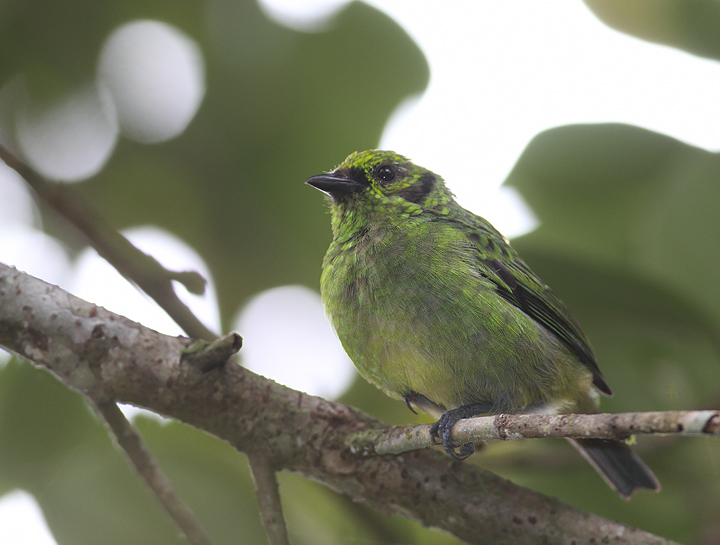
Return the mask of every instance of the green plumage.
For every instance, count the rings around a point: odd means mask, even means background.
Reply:
[[[362,375],[386,393],[441,419],[432,430],[442,437],[447,453],[459,458],[472,452],[472,445],[465,445],[459,454],[454,450],[450,430],[458,419],[479,414],[543,412],[598,412],[597,392],[612,394],[597,366],[592,348],[581,328],[558,297],[524,263],[502,235],[490,223],[457,204],[441,177],[392,152],[372,150],[350,155],[333,173],[311,177],[307,182],[331,196],[333,240],[324,260],[320,287],[327,314],[344,347]],[[640,464],[638,482],[624,483],[597,468],[626,497],[637,487],[658,488],[653,475],[627,447],[614,448],[625,453],[621,465]]]

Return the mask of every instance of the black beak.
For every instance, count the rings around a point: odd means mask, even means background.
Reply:
[[[350,179],[344,173],[336,172],[331,173],[321,174],[308,178],[305,183],[314,187],[332,196],[337,195],[347,195],[358,191],[364,188],[364,185]]]

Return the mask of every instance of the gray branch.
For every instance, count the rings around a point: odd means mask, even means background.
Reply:
[[[247,455],[253,479],[256,487],[262,520],[270,545],[289,545],[289,539],[283,513],[275,468],[271,464],[268,458],[262,453],[248,452]]]
[[[193,514],[175,491],[170,482],[159,467],[155,459],[145,447],[140,436],[124,415],[116,403],[112,402],[96,403],[97,408],[121,449],[131,460],[131,464],[164,508],[172,520],[176,523],[189,543],[196,545],[212,545],[212,540],[198,523]]]
[[[453,428],[453,437],[462,443],[484,441],[544,438],[598,438],[622,440],[641,434],[667,434],[691,436],[720,435],[720,410],[699,410],[609,414],[529,415],[512,415],[504,414],[460,420]],[[364,455],[397,454],[430,447],[438,443],[432,440],[429,433],[430,425],[419,425],[382,430],[373,430],[369,433],[358,433],[350,442],[352,452]]]
[[[51,182],[12,153],[9,149],[0,144],[0,158],[20,175],[38,196],[41,202],[58,213],[81,232],[91,246],[122,275],[135,284],[159,304],[188,335],[207,340],[215,339],[215,335],[201,322],[177,296],[172,285],[172,281],[177,281],[183,284],[191,293],[200,294],[204,293],[206,281],[196,272],[167,270],[154,258],[138,249],[120,233],[108,227],[99,217],[93,208],[86,204],[82,196],[69,185]]]
[[[669,544],[673,542],[580,510],[511,483],[472,464],[455,462],[437,451],[426,450],[395,456],[358,456],[347,446],[361,433],[370,434],[389,429],[383,423],[351,407],[294,391],[231,363],[203,373],[203,363],[184,361],[191,339],[163,335],[6,266],[0,265],[0,345],[51,372],[68,386],[94,399],[129,403],[181,421],[225,440],[238,450],[264,457],[271,468],[289,470],[323,483],[357,501],[365,501],[380,512],[399,515],[448,532],[470,544],[488,544],[504,542],[520,545],[540,543],[566,544],[590,541],[624,544]]]

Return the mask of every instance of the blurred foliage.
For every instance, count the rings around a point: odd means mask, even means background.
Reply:
[[[689,53],[712,59],[720,59],[720,34],[717,30],[717,22],[720,17],[720,6],[718,2],[702,0],[608,0],[584,0],[585,4],[592,10],[597,17],[609,26],[621,31],[643,39],[681,49]]]
[[[196,117],[182,136],[161,144],[145,145],[121,138],[104,170],[77,186],[115,229],[152,223],[176,234],[202,255],[213,273],[226,325],[245,299],[266,288],[299,282],[317,289],[321,259],[331,236],[322,198],[301,183],[307,176],[329,169],[352,151],[376,146],[388,117],[402,100],[423,90],[429,78],[425,58],[403,30],[385,15],[357,1],[346,6],[323,32],[309,33],[287,29],[267,20],[253,1],[128,0],[123,2],[2,0],[0,4],[0,87],[22,73],[32,97],[57,97],[94,79],[99,49],[110,32],[124,22],[148,17],[172,24],[196,40],[205,55],[207,93]],[[542,225],[515,243],[533,268],[565,299],[593,340],[601,366],[616,395],[604,403],[610,411],[717,407],[720,402],[720,283],[716,282],[720,265],[719,156],[639,128],[620,125],[587,125],[554,128],[533,139],[507,180],[531,205]],[[79,396],[67,390],[50,375],[19,361],[0,368],[0,494],[21,487],[36,496],[59,544],[179,543],[176,533]],[[563,441],[528,441],[489,446],[471,460],[516,481],[590,511],[687,543],[707,544],[720,542],[720,444],[715,440],[641,439],[638,449],[663,483],[662,494],[639,494],[629,503],[622,502]],[[138,427],[177,487],[217,543],[265,543],[245,459],[223,443],[178,423],[159,423],[140,416]],[[410,543],[455,543],[453,539],[395,517],[389,519],[298,476],[282,475],[281,484],[293,543],[395,542]],[[619,30],[714,59],[720,59],[720,7],[700,0],[585,0],[598,17]],[[405,408],[359,379],[342,399],[397,425],[413,421]],[[84,244],[51,215],[45,227],[76,251]]]

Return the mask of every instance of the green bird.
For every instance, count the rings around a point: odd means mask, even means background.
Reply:
[[[452,458],[463,459],[475,451],[471,442],[457,448],[451,429],[459,419],[488,414],[511,413],[599,413],[598,394],[613,395],[600,371],[588,339],[573,316],[550,288],[522,261],[507,239],[487,221],[458,205],[442,177],[391,151],[370,150],[352,154],[334,171],[309,178],[306,183],[328,194],[331,200],[332,242],[324,259],[320,288],[326,312],[341,342],[362,376],[388,395],[403,400],[414,413],[416,408],[438,419],[430,431]],[[620,495],[627,499],[636,489],[660,490],[660,485],[653,473],[624,442],[598,439],[579,439],[571,441]]]

